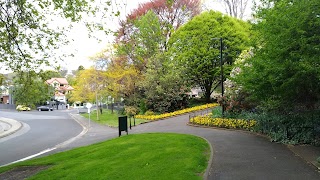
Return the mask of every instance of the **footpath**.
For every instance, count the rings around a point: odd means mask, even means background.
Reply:
[[[314,166],[316,158],[320,156],[320,148],[311,146],[292,146],[271,142],[266,137],[243,131],[228,130],[187,126],[188,115],[179,116],[143,124],[134,127],[128,132],[131,134],[161,132],[166,132],[187,134],[191,134],[202,137],[208,141],[212,148],[211,157],[204,179],[256,179],[282,179],[299,180],[301,179],[316,180],[320,179],[320,173],[318,168]],[[57,151],[62,151],[114,138],[118,136],[117,128],[112,128],[95,123],[91,121],[90,126],[87,119],[75,113],[73,116],[83,127],[87,129],[87,133],[77,139],[71,143],[61,147]],[[9,122],[0,118],[2,122]]]

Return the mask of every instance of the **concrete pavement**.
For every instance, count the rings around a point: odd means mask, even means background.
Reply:
[[[6,118],[0,117],[0,138],[5,137],[12,134],[16,132],[22,127],[22,123],[13,119]]]

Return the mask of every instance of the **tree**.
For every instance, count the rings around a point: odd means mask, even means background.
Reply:
[[[34,106],[43,102],[47,101],[51,98],[54,91],[53,87],[52,87],[45,83],[45,80],[36,77],[42,77],[34,71],[29,71],[27,72],[21,72],[15,77],[14,82],[13,97],[16,102],[16,104],[21,104],[30,106]]]
[[[89,29],[97,28],[103,30],[105,30],[102,23],[106,17],[106,11],[111,11],[110,6],[116,2],[111,1],[107,1],[99,3],[94,3],[90,0],[40,0],[36,1],[16,0],[6,0],[0,2],[0,63],[1,63],[9,67],[13,72],[35,69],[45,66],[51,66],[56,59],[54,58],[52,50],[57,49],[62,45],[68,43],[65,33],[72,26],[70,22],[78,22],[82,19]],[[98,17],[100,18],[99,24],[91,21],[87,22],[83,20],[84,15]],[[52,24],[51,22],[53,18],[70,23],[64,27],[61,22],[58,26]],[[114,13],[118,15],[118,11]]]
[[[56,78],[54,77],[58,78],[62,77],[59,72],[51,70],[47,70],[45,71],[41,70],[39,74],[44,81],[47,80],[51,79],[52,78]]]
[[[200,0],[179,0],[175,1],[161,0],[153,0],[153,1],[142,4],[130,14],[127,16],[126,20],[120,22],[120,28],[117,32],[117,37],[116,41],[118,45],[118,54],[121,56],[126,56],[128,62],[132,62],[137,65],[137,69],[144,73],[146,69],[145,67],[149,58],[151,58],[155,53],[167,51],[167,43],[173,31],[174,31],[200,12]]]
[[[77,81],[76,85],[74,86],[74,90],[71,95],[70,100],[74,102],[76,101],[87,102],[92,102],[96,101],[96,92],[100,86],[103,86],[103,81],[99,81],[99,79],[103,79],[102,75],[101,77],[101,72],[99,75],[97,72],[94,68],[91,68],[80,71],[78,76],[76,77]]]
[[[224,15],[219,12],[209,11],[201,14],[190,21],[175,32],[172,36],[169,42],[170,47],[169,50],[172,60],[176,62],[176,66],[181,68],[184,74],[184,78],[194,86],[200,86],[204,91],[205,97],[207,101],[210,101],[210,96],[214,89],[221,83],[220,70],[220,42],[214,38],[223,38],[223,62],[225,70],[230,69],[230,66],[241,52],[242,50],[247,48],[248,40],[250,33],[249,29],[250,25],[240,20]]]
[[[187,106],[187,94],[189,89],[181,77],[180,79],[180,73],[179,69],[175,68],[174,64],[167,60],[167,57],[163,54],[159,54],[149,62],[145,78],[141,86],[144,92],[144,96],[143,100],[146,104],[146,108],[153,111],[162,113],[167,112],[172,112],[178,109],[181,109]],[[144,109],[141,106],[140,109]]]
[[[248,5],[248,2],[250,2],[253,0],[218,0],[225,8],[226,13],[231,16],[236,18],[243,19]]]
[[[20,0],[6,0],[0,2],[0,66],[4,66],[8,70],[19,73],[38,71],[46,67],[53,67],[61,57],[57,57],[55,50],[68,43],[68,39],[65,33],[72,27],[73,23],[84,23],[90,32],[96,29],[107,32],[106,24],[102,23],[107,21],[105,20],[111,16],[106,16],[107,11],[117,16],[120,13],[114,9],[114,5],[120,4],[113,1],[101,1],[98,3],[91,0],[40,0],[36,1]],[[16,87],[29,93],[25,98],[30,99],[34,92],[33,86],[27,85],[34,83],[29,79],[19,74],[22,79],[17,81]],[[39,79],[39,73],[32,73],[35,79]],[[54,20],[60,20],[59,24],[51,23]],[[26,101],[21,98],[21,102]],[[87,19],[83,18],[89,16]]]
[[[135,27],[135,32],[132,32],[130,36],[131,41],[122,42],[118,44],[117,49],[117,55],[125,55],[131,60],[133,65],[143,74],[146,70],[146,66],[149,59],[153,57],[156,53],[162,52],[161,48],[164,43],[164,38],[162,34],[162,30],[161,29],[159,20],[154,12],[148,10],[148,13],[133,22],[133,24]]]
[[[315,27],[320,27],[320,2],[317,0],[265,0],[257,11],[256,16],[258,19],[258,24],[254,27],[258,33],[257,42],[257,47],[254,53],[254,57],[250,61],[251,65],[245,68],[239,77],[239,82],[257,105],[267,111],[274,111],[278,113],[287,113],[305,109],[314,109],[319,101],[320,95],[320,83],[319,79],[320,75],[319,67],[320,47],[320,29]]]

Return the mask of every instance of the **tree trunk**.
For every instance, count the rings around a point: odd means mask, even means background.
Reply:
[[[210,98],[211,94],[211,90],[210,92],[211,88],[212,87],[209,88],[205,87],[205,92],[204,93],[205,97],[205,101],[208,103],[212,102],[211,101],[211,96]]]

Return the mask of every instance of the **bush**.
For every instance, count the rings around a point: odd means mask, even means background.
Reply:
[[[145,100],[141,100],[139,104],[139,109],[141,114],[145,114],[145,113],[147,110],[147,106],[145,102]]]
[[[258,120],[258,130],[269,135],[274,141],[278,141],[286,143],[297,144],[308,144],[312,143],[312,144],[316,143],[317,139],[317,134],[316,130],[320,124],[320,116],[319,112],[315,111],[316,112],[302,112],[291,114],[280,115],[276,114],[262,114],[257,116]]]
[[[144,115],[155,115],[155,113],[153,111],[149,110],[147,111],[146,111]]]
[[[138,109],[136,107],[132,106],[126,106],[125,109],[125,113],[130,117],[134,116],[134,115],[138,114]]]
[[[255,126],[251,127],[251,130],[268,135],[272,141],[293,144],[310,144],[319,145],[320,139],[320,110],[314,111],[302,111],[294,113],[286,114],[263,113],[242,111],[241,113],[236,113],[228,111],[224,112],[224,119],[241,119],[248,120],[252,119],[256,120]],[[212,118],[221,118],[221,107],[217,107],[212,110]],[[211,125],[214,123],[204,119],[201,119],[201,125]]]

